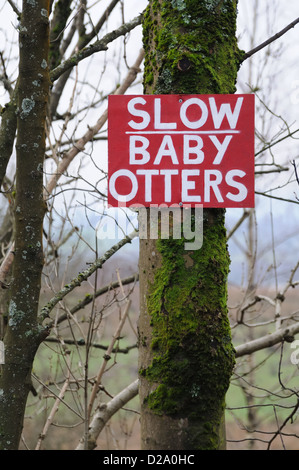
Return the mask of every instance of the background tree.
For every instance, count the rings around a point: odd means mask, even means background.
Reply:
[[[73,145],[70,138],[66,144],[61,141],[67,134],[67,125],[73,118],[70,114],[72,102],[64,119],[57,114],[58,105],[71,72],[75,65],[96,52],[105,51],[109,43],[118,37],[123,36],[141,22],[141,16],[98,39],[97,36],[114,8],[122,2],[112,1],[103,12],[95,27],[90,19],[85,25],[85,18],[90,18],[87,5],[80,2],[76,16],[72,21],[75,26],[63,43],[63,36],[71,11],[69,1],[55,2],[52,13],[49,1],[33,2],[24,2],[19,13],[17,5],[11,4],[19,17],[19,50],[18,78],[15,83],[7,80],[7,87],[14,97],[3,111],[2,128],[1,180],[8,189],[6,194],[12,195],[14,229],[11,244],[2,264],[2,286],[9,292],[9,302],[3,301],[3,338],[5,349],[5,361],[2,367],[0,383],[1,449],[16,449],[19,444],[28,394],[30,390],[36,395],[31,379],[33,363],[39,344],[55,329],[58,336],[57,325],[62,320],[50,319],[50,312],[67,294],[87,280],[116,252],[132,238],[127,237],[100,257],[94,248],[95,260],[74,279],[61,290],[54,287],[51,300],[41,309],[41,270],[50,285],[54,278],[47,269],[49,264],[59,271],[56,261],[58,243],[64,243],[71,233],[55,243],[51,240],[51,231],[55,218],[51,198],[58,181],[69,167],[72,160],[99,131],[108,119],[106,110],[94,125]],[[84,411],[80,410],[87,436],[90,419],[101,378],[128,314],[130,303],[126,303],[125,310],[116,335],[107,350],[104,363],[93,385],[90,397],[87,390],[89,378],[89,350],[94,333],[100,321],[95,308],[88,321],[87,331],[82,332],[86,340],[84,382]],[[138,53],[136,62],[115,92],[123,94],[135,79],[143,58],[143,53]],[[6,176],[7,166],[15,137],[17,133],[16,150],[16,174],[15,188],[11,188]],[[52,175],[45,159],[47,133],[51,156],[57,166]],[[53,122],[57,118],[63,122],[58,140],[52,146],[52,137],[56,131]],[[78,33],[78,40],[69,60],[61,61],[67,48],[71,46]],[[62,399],[71,379],[70,370],[58,397]],[[43,264],[43,237],[48,243],[48,253],[47,264]],[[70,148],[59,158],[60,146],[66,145]],[[10,125],[8,134],[6,125],[10,123],[11,113],[18,118]],[[42,431],[37,447],[40,448],[45,431]],[[77,72],[71,100],[79,79]],[[10,265],[13,265],[12,276],[8,281]],[[43,223],[46,209],[49,219]],[[100,93],[95,90],[95,95],[101,98]],[[120,278],[118,285],[124,286]],[[49,19],[51,12],[51,32]],[[102,193],[94,187],[97,194]],[[71,216],[69,212],[62,217]],[[90,31],[85,32],[88,24]],[[90,41],[94,42],[86,49]],[[52,91],[50,98],[50,84]]]
[[[297,406],[296,388],[297,366],[291,361],[295,337],[288,335],[288,326],[296,331],[296,296],[297,261],[294,257],[296,242],[297,213],[293,171],[289,155],[297,155],[295,145],[298,129],[296,121],[296,83],[292,49],[298,31],[290,29],[281,40],[275,40],[243,63],[238,78],[238,89],[242,92],[254,91],[256,95],[256,207],[254,211],[240,211],[239,226],[237,210],[228,225],[228,240],[232,259],[239,262],[231,266],[238,271],[231,273],[229,302],[233,341],[236,346],[246,342],[257,348],[254,353],[237,348],[236,368],[227,400],[229,409],[227,418],[229,422],[228,443],[229,448],[254,448],[263,449],[296,446],[296,421],[291,418]],[[254,1],[240,6],[239,18],[240,44],[245,50],[255,50],[256,45],[264,42],[266,37],[277,37],[276,33],[288,22],[284,19],[279,20],[283,5],[279,2],[274,3]],[[267,335],[277,333],[277,342],[271,343],[274,338]],[[287,87],[291,93],[286,97],[283,90]],[[293,6],[294,17],[298,15]]]
[[[0,285],[1,340],[5,340],[5,364],[1,365],[0,403],[1,411],[1,448],[59,449],[114,448],[139,448],[139,414],[137,370],[136,325],[139,314],[138,269],[138,243],[136,213],[107,211],[106,198],[107,159],[106,152],[107,96],[112,93],[143,93],[140,70],[143,58],[140,14],[148,1],[104,0],[95,2],[60,0],[51,3],[50,22],[47,26],[46,5],[42,2],[26,2],[7,0],[1,6],[1,25],[0,75],[1,79],[0,175],[1,184],[0,205]],[[256,150],[257,206],[251,217],[243,210],[226,211],[227,236],[231,258],[229,281],[229,315],[236,354],[236,368],[228,394],[227,429],[229,448],[246,448],[248,442],[264,448],[292,446],[291,435],[296,439],[297,366],[291,362],[292,347],[298,327],[296,300],[297,262],[294,258],[297,228],[296,208],[298,189],[291,161],[297,158],[295,114],[290,114],[295,108],[298,84],[290,62],[295,55],[290,38],[294,37],[298,5],[294,2],[286,17],[280,2],[273,8],[273,3],[251,0],[247,12],[242,2],[239,6],[240,48],[252,52],[242,64],[237,85],[241,92],[255,92],[257,96]],[[40,58],[37,54],[46,54],[44,47],[35,51],[31,42],[42,28],[49,31],[48,58]],[[27,49],[17,47],[19,41],[29,44],[40,63],[23,62]],[[254,47],[272,36],[274,40],[257,52]],[[278,73],[278,64],[289,73],[285,83]],[[288,101],[274,98],[285,95],[285,89],[290,90]],[[36,8],[36,22],[31,23],[32,8]],[[9,372],[13,368],[18,371],[17,380]],[[47,80],[51,80],[47,98],[45,91]],[[259,19],[267,17],[268,21],[259,27]],[[150,78],[146,73],[146,87],[151,87]],[[47,116],[42,111],[48,98]],[[279,30],[285,31],[283,37],[275,36]],[[19,444],[24,412],[24,427]]]

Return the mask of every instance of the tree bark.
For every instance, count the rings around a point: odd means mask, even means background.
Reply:
[[[5,363],[2,367],[0,382],[0,450],[7,450],[17,449],[21,435],[26,401],[31,385],[31,372],[33,360],[38,346],[47,333],[46,329],[37,321],[41,276],[43,265],[42,238],[42,228],[45,209],[43,199],[43,164],[45,149],[45,121],[50,82],[48,68],[49,38],[49,0],[39,0],[31,1],[25,0],[23,6],[19,34],[20,53],[18,91],[16,187],[14,214],[14,226],[15,251],[8,316],[8,323],[4,339],[5,351]]]
[[[140,240],[140,292],[141,304],[139,324],[139,356],[141,419],[141,445],[143,449],[154,450],[212,450],[225,448],[225,432],[224,421],[225,399],[235,361],[227,312],[227,277],[229,269],[229,257],[227,249],[225,224],[225,211],[221,209],[205,209],[204,214],[203,247],[196,251],[185,251],[184,240]],[[145,57],[144,92],[150,94],[217,94],[234,93],[237,74],[242,55],[237,46],[236,35],[236,18],[237,0],[174,0],[167,2],[160,0],[150,0],[143,22]]]

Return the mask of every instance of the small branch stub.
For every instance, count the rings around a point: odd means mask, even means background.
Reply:
[[[192,64],[191,64],[190,60],[186,57],[183,57],[178,63],[178,68],[181,72],[185,72],[189,70],[190,69]]]

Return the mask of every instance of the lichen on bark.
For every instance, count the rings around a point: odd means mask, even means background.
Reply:
[[[148,7],[144,19],[144,46],[150,52],[146,55],[144,81],[148,93],[194,93],[199,90],[201,94],[218,93],[234,93],[237,72],[242,60],[243,52],[238,49],[235,33],[236,23],[236,0],[213,1],[209,0],[201,1],[194,0],[185,1],[181,0],[165,1],[153,0]]]

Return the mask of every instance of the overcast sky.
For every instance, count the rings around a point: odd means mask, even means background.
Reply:
[[[260,79],[259,75],[265,56],[266,50],[256,53],[253,58],[242,65],[239,75],[238,86],[238,92],[245,92],[249,77],[249,67],[251,67],[252,86],[258,84],[262,89],[261,94],[266,97],[267,105],[273,105],[273,111],[282,116],[294,129],[298,127],[299,89],[298,51],[299,37],[299,24],[275,42],[271,47],[271,52],[277,54],[276,58],[271,57]],[[259,10],[254,9],[257,4],[257,0],[239,0],[238,29],[239,47],[247,51],[253,46],[258,45],[279,31],[299,16],[299,0],[259,0]],[[272,208],[275,214],[274,221],[275,229],[279,238],[282,233],[299,233],[299,206],[293,204],[281,203],[273,200]],[[6,56],[17,57],[10,48],[11,30],[17,39],[17,33],[16,29],[17,21],[14,13],[6,0],[0,0],[0,44]],[[262,185],[272,185],[280,179],[284,185],[292,176],[292,168],[289,161],[297,157],[299,165],[299,148],[296,141],[292,140],[275,149],[275,157],[280,159],[281,163],[290,165],[290,171],[279,176],[265,177]],[[257,200],[258,212],[263,214],[263,230],[264,236],[260,243],[261,249],[268,244],[268,240],[271,235],[269,231],[269,217],[270,199],[259,196]],[[131,65],[135,59],[139,49],[142,45],[141,38],[141,26],[130,34],[127,52],[128,63]],[[129,20],[134,17],[146,7],[148,0],[124,0],[125,10],[125,20]],[[298,237],[293,236],[287,240],[287,248],[282,247],[284,260],[292,259],[294,250],[299,251]],[[276,193],[295,200],[294,191],[299,195],[299,186],[294,182]],[[120,13],[117,9],[109,22],[107,32],[118,25],[120,20]],[[232,225],[234,221],[238,216],[238,210],[229,211],[227,215],[228,225]],[[4,105],[7,100],[0,83],[0,104]],[[100,70],[103,53],[96,56],[95,62]],[[257,29],[253,33],[253,16],[257,13]],[[102,0],[95,8],[102,8],[111,0]],[[15,60],[10,71],[17,73],[17,61]],[[282,122],[276,118],[273,126],[282,126]],[[260,130],[263,126],[257,120],[257,125]],[[108,82],[107,90],[111,90],[111,82]],[[271,95],[266,93],[267,88],[271,89]],[[142,94],[142,86],[137,90]],[[22,1],[15,2],[20,6]],[[261,184],[258,179],[257,186]],[[10,31],[7,35],[7,27]],[[80,69],[85,68],[80,65]]]

